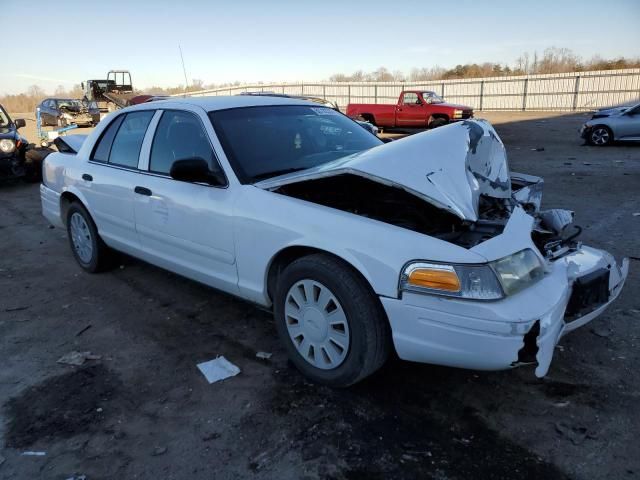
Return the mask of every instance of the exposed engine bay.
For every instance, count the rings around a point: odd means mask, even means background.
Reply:
[[[528,181],[513,180],[514,198],[502,199],[481,195],[479,199],[478,220],[474,222],[464,220],[449,212],[435,206],[400,188],[389,186],[352,173],[334,176],[314,179],[283,185],[273,190],[274,192],[376,220],[444,240],[465,248],[471,248],[502,233],[514,207],[520,204],[536,221],[532,237],[535,244],[546,257],[555,258],[560,250],[568,251],[567,245],[576,237],[563,237],[564,230],[573,218],[573,213],[563,210],[539,211],[542,179],[526,176]],[[519,192],[523,201],[516,200]],[[530,193],[521,191],[530,188]]]

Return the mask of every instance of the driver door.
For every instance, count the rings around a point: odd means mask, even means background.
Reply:
[[[213,185],[174,180],[169,174],[174,161],[197,158],[205,159],[212,170],[221,170],[213,149],[208,132],[202,119],[197,113],[183,110],[166,110],[157,112],[142,149],[143,163],[140,170],[145,170],[134,187],[134,207],[137,234],[146,260],[167,269],[227,292],[237,293],[237,276],[234,247],[232,207],[235,190],[225,185]]]
[[[617,130],[616,135],[618,139],[623,140],[640,139],[640,104],[633,109],[629,110],[619,117],[618,124],[615,128]]]
[[[397,108],[397,113],[396,122],[397,126],[406,127],[426,127],[426,118],[425,107],[422,102],[417,93],[413,92],[404,93],[400,103]]]

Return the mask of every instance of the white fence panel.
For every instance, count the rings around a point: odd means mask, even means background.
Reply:
[[[450,102],[468,105],[477,110],[583,111],[640,99],[640,69],[619,70],[519,76],[415,82],[329,82],[244,85],[188,93],[189,96],[224,95],[234,95],[244,92],[272,92],[277,94],[302,95],[324,98],[337,104],[344,109],[350,103],[395,104],[402,90],[433,90]]]

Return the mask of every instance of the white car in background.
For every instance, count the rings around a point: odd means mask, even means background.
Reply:
[[[542,179],[509,172],[504,146],[490,124],[482,121],[465,121],[386,144],[337,111],[307,101],[274,97],[236,96],[171,100],[143,104],[112,113],[74,150],[47,156],[41,193],[43,214],[54,225],[67,229],[73,254],[82,268],[93,273],[108,267],[111,252],[115,249],[273,310],[279,335],[292,361],[309,379],[334,386],[350,386],[381,367],[393,347],[401,359],[474,369],[495,370],[536,363],[536,375],[546,375],[559,337],[598,316],[620,292],[628,272],[628,259],[619,266],[609,253],[579,244],[570,230],[573,213],[563,210],[540,211]]]

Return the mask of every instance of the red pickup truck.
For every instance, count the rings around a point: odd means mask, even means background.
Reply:
[[[348,117],[365,120],[380,128],[387,127],[435,128],[453,122],[473,117],[473,111],[472,107],[447,103],[433,91],[408,90],[401,93],[396,105],[374,104],[348,104],[346,112]]]

